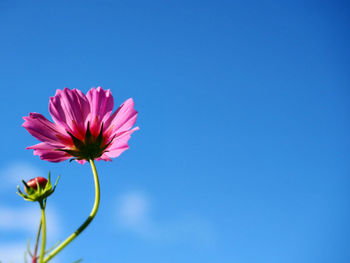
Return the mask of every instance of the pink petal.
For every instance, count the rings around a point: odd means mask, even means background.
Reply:
[[[123,152],[129,148],[128,144],[128,140],[130,139],[132,133],[140,128],[136,127],[134,129],[127,131],[123,132],[115,137],[111,144],[107,149],[107,153],[106,151],[102,156],[106,155],[108,157],[113,158],[117,157]]]
[[[72,157],[68,154],[62,151],[58,151],[56,147],[47,143],[43,142],[45,143],[41,143],[25,148],[28,149],[34,149],[34,155],[39,155],[40,159],[52,162],[59,162],[64,161]]]
[[[131,129],[134,124],[135,124],[137,116],[137,112],[134,108],[134,102],[132,98],[130,98],[123,103],[110,117],[106,122],[105,125],[106,135],[111,137],[113,134],[122,132]]]
[[[96,136],[100,131],[102,121],[106,120],[110,115],[113,109],[114,101],[113,102],[113,97],[110,90],[104,90],[100,87],[99,86],[96,90],[95,88],[90,89],[86,96],[90,104],[91,111],[88,119],[89,119],[90,123],[91,133]]]
[[[104,153],[101,157],[97,158],[96,157],[96,161],[104,160],[105,161],[112,161],[112,159],[105,154]]]
[[[55,123],[60,125],[70,132],[79,139],[83,139],[85,134],[86,128],[86,119],[90,112],[90,107],[89,102],[85,95],[81,91],[76,89],[72,90],[66,88],[62,91],[57,89],[55,96],[50,98],[49,111]]]
[[[53,123],[48,120],[42,115],[38,113],[30,113],[28,117],[22,117],[26,121],[22,125],[30,134],[39,140],[44,142],[48,142],[59,147],[65,144],[70,144],[71,140],[68,135],[62,127]]]

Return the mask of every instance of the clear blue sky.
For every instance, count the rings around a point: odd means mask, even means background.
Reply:
[[[24,202],[14,192],[19,179],[52,171],[54,178],[61,173],[61,180],[56,192],[48,202],[49,244],[64,238],[73,231],[89,212],[93,202],[93,185],[89,166],[66,162],[57,164],[42,161],[24,148],[37,142],[21,125],[23,116],[31,112],[40,112],[49,118],[48,100],[57,90],[65,87],[81,89],[86,93],[93,85],[111,89],[117,106],[130,97],[134,98],[139,115],[137,123],[140,128],[130,140],[130,149],[111,163],[97,162],[102,187],[101,206],[97,218],[85,232],[53,262],[67,263],[83,257],[85,263],[117,262],[122,263],[282,263],[350,263],[350,241],[349,112],[350,56],[349,47],[350,5],[343,1],[160,1],[17,1],[1,0],[0,5],[0,26],[1,136],[0,239],[0,259],[17,259],[28,237],[34,238],[39,209],[36,205]]]

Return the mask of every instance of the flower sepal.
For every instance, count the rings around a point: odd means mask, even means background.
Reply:
[[[93,136],[90,130],[90,123],[88,122],[84,140],[80,140],[73,135],[69,132],[67,132],[71,137],[75,147],[75,150],[63,149],[57,149],[57,151],[62,151],[67,153],[75,157],[69,161],[76,160],[93,160],[102,156],[104,152],[108,152],[106,149],[112,142],[115,136],[108,142],[104,144],[103,133],[103,123],[102,123],[100,131],[97,137]]]
[[[17,194],[21,196],[24,200],[29,201],[35,202],[36,201],[41,202],[44,200],[54,192],[57,184],[59,180],[59,176],[57,179],[54,185],[52,185],[50,172],[49,171],[48,179],[41,177],[37,177],[30,180],[26,182],[22,180],[25,189],[25,193],[24,193],[20,190],[20,186],[17,186]]]

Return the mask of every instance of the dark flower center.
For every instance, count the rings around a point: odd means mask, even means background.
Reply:
[[[108,143],[104,144],[103,133],[103,124],[101,125],[100,134],[96,137],[93,136],[90,131],[90,127],[89,122],[86,131],[84,141],[77,138],[72,134],[68,130],[67,132],[72,139],[75,147],[75,149],[57,149],[57,150],[66,152],[76,158],[73,159],[84,160],[92,160],[101,156],[105,152],[107,148],[113,140],[113,137]]]

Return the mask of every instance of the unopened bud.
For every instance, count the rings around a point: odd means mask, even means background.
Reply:
[[[44,189],[48,181],[46,178],[42,177],[35,177],[37,178],[30,179],[30,180],[26,182],[25,188],[25,192],[28,193],[28,187],[33,188],[31,189],[37,190],[38,186],[38,184],[40,188]]]
[[[18,194],[23,198],[28,201],[37,201],[41,202],[44,200],[53,193],[56,187],[59,178],[58,177],[54,186],[51,184],[50,172],[47,180],[45,177],[37,177],[30,180],[26,182],[23,179],[22,181],[24,185],[25,192],[26,194],[22,193],[18,185],[18,188],[17,186]]]

